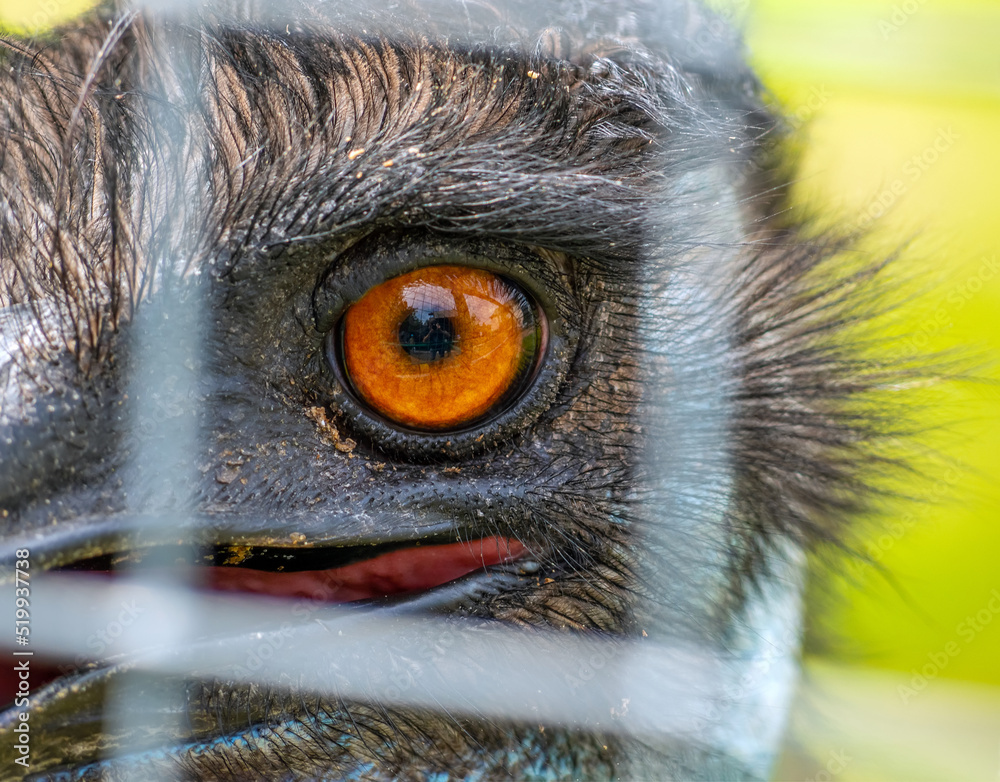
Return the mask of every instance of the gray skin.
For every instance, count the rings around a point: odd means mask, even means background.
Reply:
[[[634,736],[610,727],[528,723],[313,692],[305,682],[275,689],[217,677],[147,675],[128,684],[142,697],[169,692],[167,729],[137,709],[126,722],[105,719],[105,695],[123,675],[107,658],[62,677],[33,698],[31,779],[361,779],[734,779],[766,777],[779,741],[797,653],[802,560],[807,547],[832,538],[866,500],[857,467],[880,432],[856,401],[882,378],[855,359],[840,330],[858,319],[876,271],[844,273],[831,263],[838,239],[803,241],[784,211],[783,133],[727,24],[693,3],[442,2],[373,9],[299,6],[271,12],[243,7],[181,19],[151,12],[86,19],[44,44],[8,42],[0,82],[0,526],[6,583],[18,549],[30,548],[32,573],[126,560],[276,568],[324,568],[384,548],[504,535],[524,542],[527,559],[408,600],[376,601],[358,611],[437,615],[460,631],[472,620],[537,634],[543,650],[549,631],[608,642],[686,643],[726,657],[739,687],[706,691],[707,716],[679,735]],[[484,268],[516,281],[535,302],[550,336],[531,383],[486,417],[456,432],[420,433],[389,423],[350,392],[328,341],[346,307],[383,280],[438,262]],[[0,750],[4,774],[21,774],[6,738]],[[0,717],[5,735],[17,721],[14,707]],[[642,678],[611,694],[618,704]]]

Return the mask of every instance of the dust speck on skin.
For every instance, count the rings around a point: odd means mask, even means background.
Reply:
[[[323,437],[330,442],[337,451],[344,453],[351,454],[358,444],[352,439],[342,437],[336,427],[331,423],[325,409],[321,407],[311,407],[306,410],[306,416],[315,423]]]
[[[228,485],[238,478],[238,469],[234,467],[228,467],[228,466],[219,469],[215,474],[215,481],[223,485]]]
[[[227,565],[238,565],[247,559],[251,552],[251,548],[246,546],[230,546],[228,549],[228,555],[222,564]]]
[[[125,567],[140,564],[144,556],[144,552],[137,550],[131,551],[113,556],[111,560],[112,568],[117,570]]]

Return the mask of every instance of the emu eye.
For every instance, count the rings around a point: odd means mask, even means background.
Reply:
[[[377,285],[347,309],[340,323],[337,360],[354,394],[377,415],[410,429],[437,432],[460,429],[505,409],[520,396],[534,375],[544,348],[544,319],[532,301],[513,282],[486,270],[443,264],[414,270]]]

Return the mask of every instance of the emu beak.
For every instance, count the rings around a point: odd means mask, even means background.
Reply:
[[[323,738],[301,732],[328,697],[378,700],[395,663],[378,649],[406,649],[405,633],[415,634],[410,651],[439,643],[444,627],[421,629],[405,624],[407,616],[452,612],[466,600],[510,590],[530,576],[523,560],[527,549],[516,538],[493,535],[472,516],[457,518],[433,498],[412,497],[407,507],[391,510],[352,500],[309,511],[268,515],[207,509],[197,503],[198,485],[228,479],[199,469],[197,456],[205,451],[201,404],[211,395],[198,371],[197,312],[175,309],[133,343],[136,354],[160,358],[102,387],[82,381],[71,361],[37,367],[10,360],[5,366],[10,401],[0,413],[0,502],[5,530],[0,548],[4,593],[26,590],[26,643],[11,650],[27,663],[27,676],[8,679],[10,708],[0,716],[0,728],[15,734],[29,705],[33,772],[64,763],[77,768],[115,755],[138,754],[137,764],[156,764],[155,757],[178,756],[208,742],[207,755],[224,764],[244,753],[215,708],[221,698],[240,705],[241,720],[273,717],[274,701],[289,701],[271,729],[287,728],[285,741],[317,751],[344,731],[343,717],[326,716]],[[332,649],[317,657],[325,639],[353,627],[352,643],[358,638],[359,619],[381,628],[363,649]],[[283,652],[268,678],[251,662],[279,645]],[[0,753],[5,768],[17,769],[17,746],[9,743]],[[117,720],[108,704],[124,696],[128,715]],[[191,591],[190,586],[242,593],[242,598]],[[30,336],[33,320],[25,320],[19,333]],[[345,680],[351,662],[366,661]],[[295,648],[304,659],[296,668]],[[350,603],[337,613],[332,604]]]

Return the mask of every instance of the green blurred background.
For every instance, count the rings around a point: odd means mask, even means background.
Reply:
[[[919,294],[900,311],[890,352],[947,351],[967,357],[980,379],[1000,380],[1000,20],[998,0],[749,0],[716,5],[745,23],[753,61],[807,138],[796,200],[871,229],[867,248],[876,253],[906,244],[897,270]],[[869,520],[861,547],[884,570],[855,562],[825,563],[811,594],[812,609],[823,612],[821,627],[834,636],[829,653],[809,656],[788,750],[776,774],[779,779],[1000,780],[1000,389],[987,382],[951,382],[925,391],[908,389],[917,421],[942,429],[926,438],[934,454],[919,460],[924,474],[899,487],[914,499],[889,504],[882,517]]]
[[[807,141],[795,195],[800,203],[871,230],[866,249],[875,254],[906,244],[897,271],[921,292],[902,307],[891,330],[898,352],[955,351],[977,362],[978,377],[1000,381],[1000,131],[1000,0],[716,0],[715,7],[746,29],[752,59]],[[923,474],[900,488],[914,498],[889,504],[881,518],[867,519],[859,546],[879,567],[848,560],[823,562],[809,602],[822,621],[811,645],[826,651],[809,655],[786,752],[776,772],[776,779],[842,780],[1000,780],[1000,390],[986,382],[950,382],[925,391],[906,389],[920,422],[943,428],[927,440],[934,454],[920,460]],[[90,4],[85,0],[0,0],[0,24],[17,31],[50,27]]]

